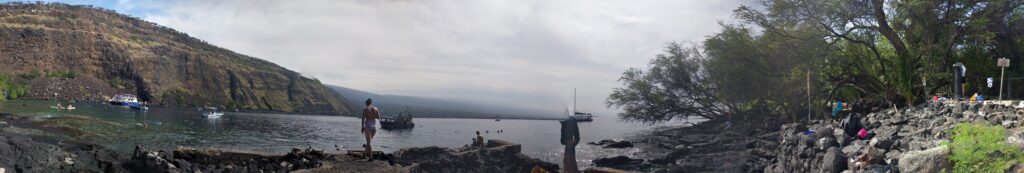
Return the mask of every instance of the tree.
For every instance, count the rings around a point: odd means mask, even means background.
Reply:
[[[809,34],[813,38],[814,32],[795,32],[791,35],[782,35],[771,32],[767,32],[756,35],[749,29],[742,26],[730,25],[725,25],[720,33],[711,36],[704,41],[704,48],[707,58],[706,64],[710,81],[717,86],[716,94],[721,101],[733,105],[740,105],[738,111],[757,115],[776,114],[785,115],[792,119],[797,119],[796,115],[806,115],[809,102],[807,94],[808,76],[809,71],[816,70],[817,61],[828,55],[829,46],[819,39],[807,39]],[[786,30],[804,30],[807,28],[794,26]]]
[[[677,43],[671,43],[666,48],[664,53],[658,55],[649,63],[650,67],[646,71],[635,68],[631,68],[625,72],[619,80],[625,86],[618,88],[614,88],[606,103],[610,107],[622,108],[623,112],[619,113],[620,117],[629,121],[638,121],[650,124],[677,119],[683,119],[693,116],[711,119],[735,109],[735,107],[719,101],[714,92],[716,88],[709,82],[704,66],[705,60],[698,47],[684,47]]]
[[[1024,71],[1024,43],[1024,0],[1001,0],[993,1],[957,0],[765,0],[762,8],[741,7],[733,11],[743,24],[723,25],[723,31],[712,35],[702,42],[702,47],[682,48],[677,44],[670,44],[665,53],[652,60],[648,72],[635,69],[628,70],[620,80],[626,87],[616,89],[608,101],[608,106],[620,106],[626,108],[623,117],[649,122],[670,120],[680,115],[696,115],[704,117],[719,117],[712,114],[753,112],[785,116],[796,120],[806,106],[812,110],[825,110],[826,103],[839,99],[852,101],[863,100],[875,105],[912,105],[922,101],[930,95],[951,95],[952,63],[964,63],[968,68],[966,93],[976,92],[986,95],[995,95],[994,90],[983,87],[985,78],[999,75],[999,68],[995,68],[995,59],[1001,57],[1010,58],[1013,63],[1006,73],[1009,79]],[[1024,93],[1024,87],[1010,87],[1013,93]],[[690,77],[685,80],[673,79],[680,76]],[[809,91],[813,98],[805,97]]]

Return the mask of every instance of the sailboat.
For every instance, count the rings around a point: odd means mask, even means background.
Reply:
[[[575,121],[582,122],[586,122],[593,121],[594,116],[590,113],[581,112],[577,111],[576,106],[576,89],[574,89],[573,102],[572,100],[573,104],[572,110],[573,114],[569,116],[571,116],[577,120]]]

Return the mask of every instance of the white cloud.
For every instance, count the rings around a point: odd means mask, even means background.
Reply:
[[[480,0],[392,1],[351,0],[339,1],[213,1],[198,0],[192,1],[118,3],[124,8],[152,8],[155,12],[140,15],[144,19],[173,28],[222,47],[277,63],[285,67],[317,78],[324,82],[378,93],[451,98],[545,110],[558,115],[569,101],[573,88],[579,88],[580,109],[610,114],[614,111],[605,110],[603,102],[613,87],[619,87],[617,79],[628,67],[642,67],[669,42],[698,42],[719,29],[716,21],[731,20],[731,11],[741,4],[735,1],[595,1],[583,0],[561,1],[539,0],[511,1]]]

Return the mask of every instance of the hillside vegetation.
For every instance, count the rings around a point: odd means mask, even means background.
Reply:
[[[94,7],[53,3],[7,3],[0,6],[0,58],[0,74],[19,76],[16,83],[28,85],[31,99],[64,99],[99,100],[120,92],[136,94],[142,99],[156,105],[180,107],[215,106],[232,109],[323,114],[350,114],[348,103],[317,80],[303,77],[298,73],[269,62],[218,47],[163,26],[107,10]],[[82,91],[82,95],[63,96],[57,93],[69,90]],[[73,83],[72,87],[63,87],[64,83]],[[57,82],[36,82],[40,80]]]

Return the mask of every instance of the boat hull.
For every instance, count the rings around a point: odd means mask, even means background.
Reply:
[[[402,123],[384,122],[382,120],[381,124],[381,128],[384,129],[409,129],[415,127],[415,123]]]

